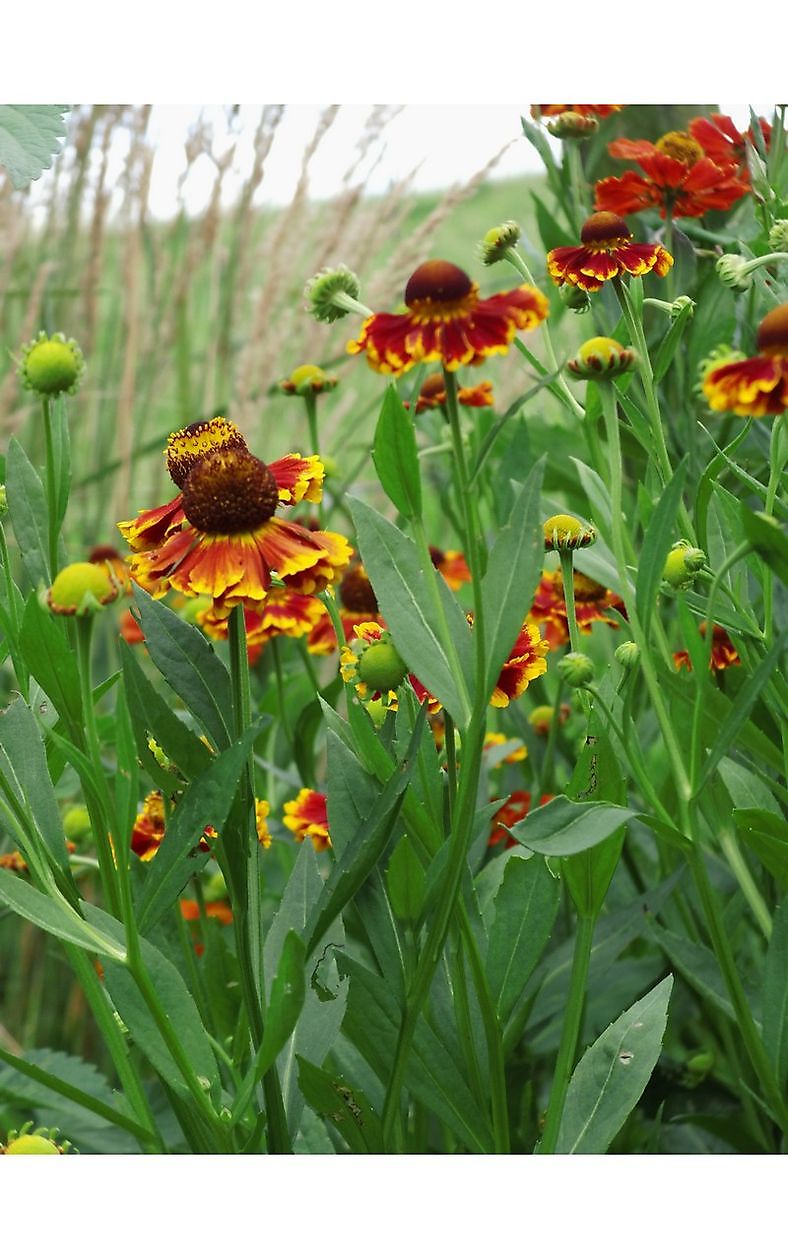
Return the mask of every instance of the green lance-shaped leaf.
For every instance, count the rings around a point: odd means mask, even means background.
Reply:
[[[741,520],[745,536],[752,544],[758,554],[774,572],[782,583],[788,583],[788,539],[784,530],[775,519],[763,513],[754,513],[741,503],[740,508]]]
[[[25,570],[31,583],[35,587],[42,583],[49,585],[53,576],[49,571],[48,549],[47,502],[41,479],[17,439],[13,437],[9,441],[6,465],[6,482],[9,516]]]
[[[107,936],[87,922],[61,897],[53,891],[47,895],[30,886],[22,877],[0,869],[0,901],[25,919],[58,938],[109,958],[121,959],[125,958],[125,950],[121,944]]]
[[[146,644],[152,659],[170,686],[180,697],[219,749],[227,747],[231,741],[230,722],[232,710],[232,695],[229,674],[209,643],[197,628],[186,623],[159,601],[153,599],[139,587],[135,586],[135,594]]]
[[[655,606],[666,558],[671,547],[676,540],[677,520],[683,488],[688,469],[688,459],[686,455],[676,469],[670,481],[664,490],[652,515],[645,534],[638,563],[638,570],[636,586],[636,608],[645,633],[648,628]]]
[[[404,794],[414,772],[419,744],[426,719],[426,704],[420,711],[404,760],[397,766],[367,817],[361,819],[352,838],[347,844],[330,874],[321,897],[310,917],[307,928],[307,954],[311,953],[317,943],[345,906],[363,884],[384,852],[391,838],[398,819]]]
[[[721,759],[733,745],[742,728],[745,724],[761,692],[780,662],[788,639],[788,630],[784,630],[767,654],[760,662],[755,671],[738,692],[735,705],[731,707],[719,730],[703,768],[696,794],[703,789]]]
[[[30,182],[39,178],[43,171],[51,167],[53,157],[60,152],[62,140],[66,133],[65,116],[69,109],[68,105],[32,104],[0,105],[0,165],[6,169],[15,189],[25,188]]]
[[[404,921],[413,924],[418,922],[424,905],[425,891],[425,874],[423,865],[409,836],[405,834],[399,841],[392,855],[386,874],[386,880],[389,900],[395,914]]]
[[[54,705],[67,730],[72,737],[82,728],[82,708],[79,678],[75,655],[68,642],[62,617],[58,617],[41,607],[35,592],[28,597],[23,617],[20,635],[20,647],[30,672]]]
[[[501,670],[516,639],[531,605],[541,572],[544,558],[544,539],[541,527],[540,495],[544,464],[541,459],[518,492],[507,523],[499,533],[491,551],[482,584],[482,594],[487,642],[485,689],[491,695]]]
[[[695,942],[651,922],[649,926],[651,934],[661,946],[673,967],[702,999],[714,1006],[729,1019],[735,1020],[734,1010],[723,982],[717,962],[712,951],[699,942]]]
[[[773,929],[766,960],[763,985],[763,1039],[765,1048],[773,1064],[780,1088],[784,1088],[788,1082],[788,897],[782,903],[773,920]]]
[[[564,796],[557,796],[545,805],[533,810],[520,822],[508,829],[517,841],[533,851],[548,856],[566,857],[586,850],[606,839],[635,815],[633,810],[604,802],[582,803],[570,801]]]
[[[211,752],[195,733],[180,719],[160,693],[149,681],[131,647],[122,638],[119,643],[126,692],[139,755],[148,767],[148,758],[153,759],[147,741],[149,732],[155,738],[169,758],[188,779],[193,779],[205,770],[211,761]]]
[[[69,863],[62,823],[47,765],[40,729],[33,714],[20,697],[0,714],[0,771],[4,780],[20,804],[32,817],[37,832],[49,853],[76,896],[76,891],[71,878]]]
[[[506,863],[503,879],[494,901],[495,916],[492,923],[485,966],[492,1000],[499,1020],[505,1024],[515,1006],[549,939],[558,909],[561,886],[541,858],[524,859],[513,855]]]
[[[216,1092],[219,1086],[219,1075],[212,1047],[201,1021],[196,1005],[179,971],[160,951],[147,940],[140,939],[142,959],[162,1007],[197,1077],[205,1081],[207,1089]],[[130,970],[124,963],[109,961],[105,963],[105,978],[107,989],[122,1019],[135,1043],[164,1081],[183,1097],[188,1094],[182,1075]],[[96,906],[86,906],[85,910],[90,922],[110,935],[123,939],[123,926]]]
[[[752,808],[738,808],[733,811],[732,817],[740,837],[749,846],[772,876],[783,891],[788,891],[788,823],[783,819],[764,809]]]
[[[148,866],[144,885],[137,909],[140,930],[147,933],[172,904],[191,876],[199,872],[210,857],[209,851],[200,850],[199,843],[209,825],[221,834],[234,800],[238,782],[248,759],[249,751],[261,728],[259,721],[249,728],[238,741],[219,755],[212,763],[188,788],[167,826],[164,838],[153,860]]]
[[[273,1065],[293,1032],[303,1007],[306,993],[305,978],[306,957],[304,943],[296,931],[291,929],[285,938],[265,1015],[263,1039],[252,1066],[238,1094],[234,1108],[234,1117],[240,1119],[251,1099],[257,1084]]]
[[[356,757],[334,731],[329,730],[326,739],[328,773],[326,790],[329,832],[336,857],[340,860],[346,847],[356,835],[360,826],[368,820],[379,794],[376,781],[363,770]]]
[[[412,672],[439,699],[458,725],[464,726],[469,715],[468,681],[472,676],[470,631],[462,609],[443,580],[438,578],[439,596],[451,643],[447,644],[435,628],[436,615],[416,547],[397,527],[359,500],[349,499],[359,542],[359,550],[378,599],[381,611],[392,633],[398,650]],[[447,653],[453,649],[458,663],[453,669]]]
[[[384,1153],[381,1122],[363,1091],[348,1084],[342,1076],[334,1076],[297,1055],[299,1086],[310,1107],[320,1116],[336,1128],[353,1153],[363,1155]]]
[[[556,1147],[556,1154],[604,1154],[642,1095],[659,1057],[667,1019],[667,1010],[673,982],[672,976],[668,976],[613,1023],[586,1052],[575,1069],[570,1082]]]
[[[413,419],[402,403],[393,384],[388,384],[375,433],[373,452],[373,460],[381,483],[390,500],[402,515],[410,519],[420,517],[422,509],[421,481]]]

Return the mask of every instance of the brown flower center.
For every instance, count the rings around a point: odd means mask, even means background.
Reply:
[[[783,354],[788,355],[788,303],[784,303],[772,310],[762,321],[759,327],[757,338],[758,349],[768,355]]]
[[[199,530],[208,534],[221,535],[242,533],[254,530],[273,516],[279,501],[276,480],[266,465],[246,450],[215,451],[204,457],[195,464],[183,488],[183,506],[187,519]]]
[[[360,565],[354,565],[346,573],[339,586],[340,603],[345,610],[373,615],[378,613],[379,609],[377,600],[374,591],[364,568]]]
[[[112,546],[108,544],[101,544],[93,547],[88,556],[88,562],[96,564],[106,561],[118,561],[122,560],[120,553]]]
[[[586,244],[597,244],[622,238],[629,239],[632,235],[624,219],[610,211],[600,211],[591,215],[584,223],[581,232],[581,243]]]
[[[679,131],[670,131],[656,141],[656,148],[661,152],[687,165],[693,165],[704,157],[704,152],[701,145],[687,133]]]
[[[167,463],[170,476],[179,489],[183,489],[189,475],[196,464],[207,455],[219,451],[247,449],[245,440],[236,426],[222,417],[217,417],[209,421],[198,421],[170,435],[166,450]]]
[[[445,559],[445,551],[431,545],[429,548],[430,556],[433,564],[435,568],[439,568]]]
[[[460,302],[471,294],[473,287],[470,277],[461,269],[452,263],[441,260],[432,260],[421,264],[411,276],[407,284],[404,297],[406,305],[411,307],[416,303],[428,301],[435,303]]]

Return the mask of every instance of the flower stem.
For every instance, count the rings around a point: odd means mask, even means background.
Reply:
[[[574,950],[570,984],[555,1070],[549,1098],[542,1138],[536,1150],[537,1154],[554,1154],[571,1076],[574,1067],[582,1020],[587,980],[596,918],[592,916],[580,916]]]
[[[311,451],[312,454],[316,454],[320,451],[317,412],[317,396],[309,390],[303,396],[307,418]],[[322,496],[320,502],[316,504],[317,516],[322,527],[324,521],[325,511]]]
[[[59,470],[56,466],[50,399],[42,398],[42,405],[45,441],[46,459],[47,526],[48,530],[48,554],[47,559],[51,581],[59,571],[58,554],[58,545],[60,529],[58,502],[59,488]]]
[[[548,325],[546,321],[540,326],[547,360],[550,371],[558,374],[556,383],[559,389],[564,402],[577,419],[584,419],[586,413],[583,407],[571,392],[563,371],[559,366]],[[536,288],[533,276],[520,252],[514,246],[506,251],[506,257],[527,283]]]
[[[242,993],[254,1050],[258,1050],[262,1042],[264,1027],[261,997],[262,971],[259,944],[259,934],[262,917],[260,878],[257,872],[256,834],[252,840],[254,809],[254,764],[252,749],[240,783],[240,816],[242,820],[241,835],[247,875],[245,887],[232,889],[234,903],[234,924]],[[234,735],[239,739],[251,723],[251,693],[244,609],[240,604],[231,611],[228,629],[234,716]],[[265,1075],[262,1082],[266,1108],[269,1153],[290,1153],[291,1146],[277,1069],[275,1063]]]

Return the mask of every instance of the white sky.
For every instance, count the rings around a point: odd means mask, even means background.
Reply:
[[[519,116],[528,113],[531,105],[410,105],[406,105],[386,128],[381,141],[368,156],[358,175],[371,171],[367,188],[379,194],[418,167],[412,186],[419,190],[434,190],[467,180],[509,142],[514,142],[498,163],[493,178],[513,177],[542,169],[540,159],[521,133]],[[154,105],[148,131],[155,155],[149,205],[153,216],[166,219],[177,211],[177,180],[185,165],[184,141],[200,118],[213,129],[215,153],[222,154],[235,137],[238,145],[224,185],[227,204],[233,202],[252,163],[252,141],[261,106],[242,105],[231,127],[227,106]],[[323,105],[288,105],[266,164],[265,175],[258,199],[259,203],[288,204],[299,178],[303,151],[313,134]],[[339,191],[372,105],[343,105],[310,164],[309,191],[314,198],[327,198]],[[214,166],[203,157],[195,165],[183,190],[187,211],[197,214],[206,204],[215,175]],[[739,127],[748,126],[747,106],[723,104],[722,111],[731,114]],[[125,156],[123,143],[119,140],[113,153],[110,182],[120,174]],[[769,115],[773,106],[756,106],[757,112]]]

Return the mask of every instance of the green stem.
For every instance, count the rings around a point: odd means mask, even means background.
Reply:
[[[561,706],[564,689],[564,682],[559,675],[557,684],[546,744],[539,775],[539,794],[540,798],[552,787],[555,781],[553,766],[558,733],[561,723]]]
[[[560,1044],[547,1109],[543,1133],[536,1154],[554,1154],[571,1075],[574,1067],[581,1026],[594,930],[596,921],[595,917],[581,916],[578,923],[568,997],[565,1009]]]
[[[318,454],[320,449],[319,442],[317,411],[317,396],[309,391],[303,395],[307,417],[311,451],[312,454]],[[321,527],[324,522],[324,503],[322,498],[316,506],[317,514]]]
[[[465,904],[461,900],[459,909],[460,925],[462,940],[470,965],[484,1029],[488,1055],[493,1127],[496,1154],[509,1154],[511,1149],[509,1130],[508,1106],[502,1031],[491,996],[484,965]]]
[[[788,1106],[779,1085],[750,1010],[749,1003],[739,976],[729,937],[715,891],[710,881],[701,849],[694,845],[688,850],[687,859],[704,912],[715,954],[736,1015],[738,1030],[754,1070],[759,1080],[767,1102],[784,1134],[788,1134]]]
[[[77,661],[83,714],[86,751],[99,784],[100,795],[97,799],[89,782],[82,782],[96,845],[103,891],[107,905],[113,915],[122,917],[122,911],[117,878],[117,867],[110,837],[109,816],[106,806],[108,795],[95,714],[92,685],[92,648],[93,614],[75,615]],[[122,844],[125,838],[116,835],[116,843]]]
[[[254,810],[254,760],[251,748],[240,786],[241,841],[245,860],[243,864],[247,876],[244,888],[232,888],[235,912],[234,921],[242,993],[254,1049],[257,1053],[262,1042],[264,1027],[261,997],[262,971],[258,937],[262,916],[261,891],[256,861],[256,833],[253,828]],[[251,723],[251,693],[244,609],[240,604],[231,611],[228,629],[230,652],[230,669],[233,698],[234,734],[239,739]],[[277,1069],[274,1063],[262,1080],[267,1117],[268,1153],[291,1153],[291,1146]]]
[[[582,420],[586,418],[586,412],[582,405],[574,396],[569,388],[564,372],[560,369],[548,325],[546,321],[541,324],[541,332],[548,365],[551,372],[557,374],[556,384],[559,389],[563,401],[576,418]],[[533,276],[524,259],[518,250],[513,247],[506,251],[506,258],[530,286],[536,287]]]
[[[51,407],[49,398],[42,398],[42,406],[45,438],[46,464],[47,521],[48,535],[48,564],[50,580],[54,580],[59,568],[58,559],[58,543],[60,530],[58,516],[58,494],[59,470],[56,466],[52,426]]]
[[[778,489],[782,476],[784,461],[781,451],[781,441],[785,416],[785,411],[775,420],[772,430],[770,444],[770,469],[765,504],[765,510],[768,515],[773,514]],[[773,641],[773,630],[774,575],[771,567],[765,566],[763,592],[764,614],[764,630],[767,646]]]

